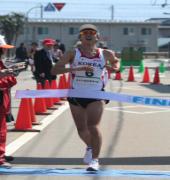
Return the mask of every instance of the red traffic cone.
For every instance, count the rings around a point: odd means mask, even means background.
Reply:
[[[21,130],[23,131],[32,130],[32,125],[30,112],[29,105],[29,100],[26,98],[22,98],[24,99],[21,99],[20,105],[16,121],[15,126],[15,130]]]
[[[47,108],[51,108],[54,104],[53,102],[53,98],[45,98],[46,106]],[[44,85],[45,89],[51,89],[50,86],[49,82],[47,79],[45,82],[45,87]]]
[[[145,67],[143,78],[142,83],[149,83],[150,81],[150,79],[148,67]]]
[[[29,106],[31,119],[32,125],[39,125],[42,123],[37,122],[36,116],[35,115],[35,111],[33,105],[32,99],[28,99],[29,101]]]
[[[115,79],[113,80],[122,80],[121,74],[120,70],[119,72],[116,72],[115,75]]]
[[[64,86],[63,89],[67,89],[67,84],[66,75],[65,74],[61,75],[63,76],[63,82]]]
[[[134,74],[133,66],[130,66],[128,78],[127,82],[128,81],[132,82],[135,81]]]
[[[51,89],[57,89],[57,87],[56,80],[52,80],[51,85]],[[60,102],[60,98],[53,98],[53,102],[55,103],[59,103]]]
[[[67,82],[67,88],[70,89],[71,87],[71,74],[69,72]]]
[[[45,100],[44,98],[35,98],[34,105],[34,110],[36,114],[45,113],[47,110]],[[42,88],[42,87],[41,83],[38,83],[37,86],[37,90],[41,90]]]
[[[153,84],[160,84],[159,70],[158,66],[155,71],[153,82]]]
[[[58,90],[59,89],[64,89],[65,87],[64,82],[62,74],[59,78]]]
[[[32,125],[34,121],[35,122],[36,122],[36,118],[35,113],[33,106],[32,99],[29,98],[28,100],[29,102],[29,106],[31,119]]]

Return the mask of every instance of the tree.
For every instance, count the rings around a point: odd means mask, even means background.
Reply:
[[[0,16],[0,29],[4,36],[5,36],[7,43],[12,44],[12,41],[15,46],[16,44],[16,43],[18,36],[24,32],[25,16],[23,14],[17,13],[10,13],[12,14]]]

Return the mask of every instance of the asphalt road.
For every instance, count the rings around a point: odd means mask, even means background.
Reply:
[[[100,156],[101,168],[103,170],[96,174],[87,174],[85,170],[86,166],[82,164],[82,159],[85,150],[85,146],[80,140],[77,134],[68,105],[66,101],[62,101],[62,105],[56,105],[52,108],[48,110],[48,114],[40,115],[36,115],[37,121],[42,122],[42,125],[33,127],[42,131],[38,132],[14,132],[10,130],[14,128],[14,122],[8,124],[7,153],[12,155],[16,158],[13,163],[13,168],[9,170],[0,169],[0,177],[2,180],[13,179],[55,179],[92,179],[96,180],[101,179],[116,179],[121,180],[126,179],[130,180],[145,179],[170,179],[170,122],[169,118],[170,114],[170,107],[164,107],[147,106],[118,102],[110,102],[105,108],[101,125],[101,129],[103,136],[103,143]],[[142,79],[142,74],[137,73],[137,69],[135,69],[135,82],[127,82],[128,70],[122,73],[123,80],[120,81],[110,80],[106,89],[112,92],[130,94],[130,95],[147,96],[170,99],[170,72],[167,71],[160,75],[161,81],[161,85],[155,85],[148,83],[141,83]],[[20,100],[13,97],[17,89],[35,89],[35,82],[31,77],[30,71],[23,71],[17,78],[19,83],[12,90],[12,111],[16,120],[19,107]],[[150,70],[151,82],[153,78],[153,69]],[[1,174],[6,172],[6,175]]]

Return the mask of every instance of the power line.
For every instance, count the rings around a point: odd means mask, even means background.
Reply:
[[[44,12],[45,16],[49,18],[50,18],[50,16],[53,18],[58,18],[56,17],[63,18],[67,17],[71,18],[80,17],[86,18],[86,16],[91,18],[96,17],[108,19],[111,17],[111,4],[104,4],[84,3],[67,3],[66,2],[67,6],[65,6],[61,12],[56,11],[53,13]],[[156,12],[159,17],[162,10],[161,5],[157,6],[151,8],[152,4],[148,4],[144,3],[144,4],[140,3],[140,4],[135,3],[127,4],[120,4],[116,3],[118,4],[114,4],[114,18],[123,17],[126,19],[129,18],[139,18],[146,19],[146,15],[148,19],[149,17],[156,16]],[[23,13],[27,12],[30,8],[38,4],[38,0],[35,2],[31,1],[26,5],[22,3],[21,2],[23,1],[15,0],[6,0],[2,3],[1,1],[0,14],[6,14],[12,12],[19,12]],[[38,18],[37,12],[36,10],[30,13],[31,16],[37,16]],[[152,2],[158,5],[156,0],[153,1]],[[8,6],[3,5],[7,2]],[[20,3],[16,3],[16,2],[20,2]],[[44,1],[41,2],[44,3]]]

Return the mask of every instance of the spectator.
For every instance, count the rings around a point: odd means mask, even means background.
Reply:
[[[24,43],[21,43],[19,47],[17,48],[16,49],[16,58],[18,62],[25,62],[25,61],[28,57],[27,50]]]
[[[53,47],[55,43],[55,40],[48,38],[47,38],[42,41],[43,48],[37,51],[36,52],[34,56],[35,72],[35,77],[36,81],[42,83],[42,86],[44,86],[45,80],[49,80],[50,81],[56,79],[56,75],[51,75],[50,71],[51,71],[52,66],[55,62],[54,58],[52,54]]]
[[[34,42],[32,42],[31,45],[31,47],[28,53],[29,63],[30,67],[31,65],[31,70],[34,75],[35,72],[34,58],[34,56],[36,52],[38,47],[38,43]]]
[[[100,41],[98,47],[104,49],[108,49],[108,48],[105,42],[101,41],[101,43]]]
[[[65,45],[64,44],[59,41],[61,40],[56,39],[56,43],[58,44],[59,48],[62,52],[64,55],[66,48],[65,50]]]
[[[73,47],[76,48],[81,48],[81,41],[77,41]]]
[[[4,65],[1,58],[2,58],[2,56],[6,51],[6,49],[9,49],[14,47],[14,46],[6,44],[6,43],[3,36],[0,36],[0,167],[10,168],[11,166],[11,164],[7,162],[13,160],[13,157],[9,156],[5,156],[5,150],[7,133],[6,117],[8,113],[9,115],[10,109],[10,96],[9,91],[10,93],[10,88],[16,84],[16,80],[14,76],[13,75],[13,70],[11,69],[7,69]]]
[[[56,43],[54,46],[53,50],[52,54],[53,52],[53,56],[56,62],[58,62],[59,59],[60,61],[61,57],[62,59],[63,53],[61,50],[60,48],[59,50],[59,45]]]
[[[17,62],[25,62],[26,63],[25,70],[27,69],[28,65],[28,57],[27,48],[26,48],[24,43],[21,43],[19,47],[17,48],[16,49],[16,58]]]

